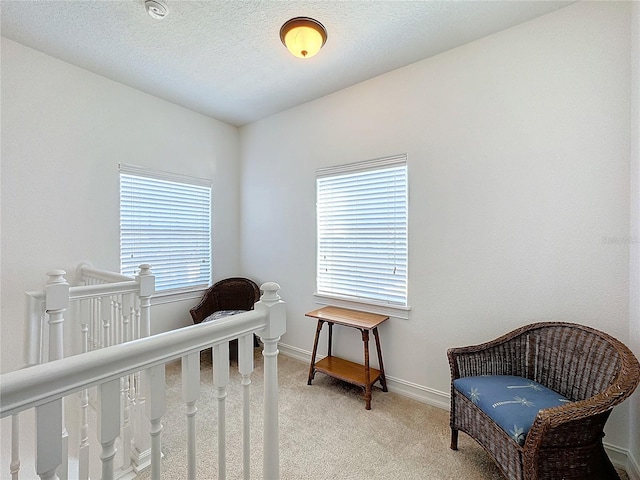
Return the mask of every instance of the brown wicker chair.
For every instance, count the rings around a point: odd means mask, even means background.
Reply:
[[[480,345],[449,349],[447,353],[451,371],[451,408],[450,413],[451,449],[457,450],[458,431],[463,431],[473,438],[486,450],[509,480],[560,479],[571,480],[602,480],[619,478],[602,445],[603,428],[613,408],[632,394],[640,379],[640,365],[634,355],[624,344],[607,334],[589,327],[571,323],[547,322],[524,326],[494,340]],[[482,375],[514,375],[533,380],[571,400],[561,406],[539,410],[522,447],[452,384],[455,379]]]
[[[195,324],[201,323],[216,312],[222,312],[238,310],[252,310],[255,304],[260,298],[260,290],[257,284],[248,278],[236,277],[219,280],[206,290],[199,304],[191,309],[190,313],[194,323]],[[230,358],[233,360],[237,359],[237,339],[230,343]],[[257,346],[256,340],[253,346]]]
[[[256,283],[247,278],[236,277],[221,280],[212,285],[204,294],[199,304],[191,309],[190,313],[195,324],[200,323],[212,314],[219,311],[240,310],[252,310],[255,303],[260,299],[260,290]]]

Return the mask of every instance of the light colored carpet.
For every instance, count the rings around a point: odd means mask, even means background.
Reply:
[[[503,480],[499,470],[483,449],[461,432],[458,451],[449,450],[450,434],[448,412],[390,392],[384,394],[379,387],[374,389],[371,411],[365,411],[361,389],[317,373],[312,386],[307,385],[308,364],[280,354],[279,361],[279,375],[280,473],[283,480],[331,479],[358,480],[401,480],[428,479]],[[162,478],[174,480],[186,479],[186,430],[185,407],[181,400],[180,365],[179,361],[167,366],[167,414],[164,418]],[[197,403],[197,479],[218,479],[216,413],[210,357],[203,352],[201,372],[202,397]],[[242,479],[242,448],[241,427],[242,400],[240,378],[236,365],[231,363],[232,384],[228,387],[227,404],[227,479]],[[256,349],[256,368],[252,378],[252,430],[251,479],[262,479],[262,357]],[[137,478],[148,479],[150,473],[146,471]]]

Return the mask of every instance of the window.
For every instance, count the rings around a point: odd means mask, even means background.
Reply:
[[[402,307],[407,307],[407,222],[408,200],[406,154],[377,160],[321,169],[317,173],[317,294],[365,303]]]
[[[124,165],[120,165],[120,251],[121,273],[130,276],[136,275],[140,264],[149,263],[156,278],[156,290],[161,291],[210,285],[211,276],[211,181]]]

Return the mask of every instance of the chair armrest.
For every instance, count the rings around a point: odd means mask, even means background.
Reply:
[[[218,309],[217,306],[217,299],[215,293],[208,289],[204,294],[201,300],[198,305],[190,309],[189,312],[193,320],[194,324],[200,323],[206,318]]]
[[[532,441],[538,435],[544,435],[566,423],[574,423],[602,414],[606,414],[605,421],[612,409],[630,396],[636,388],[638,382],[637,361],[627,363],[635,371],[630,373],[623,367],[610,385],[603,391],[586,399],[572,402],[560,406],[539,411],[530,431],[534,433]],[[576,430],[573,426],[570,430]]]
[[[616,398],[608,396],[606,391],[588,399],[574,402],[552,408],[544,409],[539,411],[527,435],[524,446],[524,452],[538,452],[542,447],[551,448],[562,448],[566,446],[586,446],[600,440],[604,426],[614,406],[623,401],[622,394]]]

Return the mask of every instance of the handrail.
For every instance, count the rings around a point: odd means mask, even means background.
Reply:
[[[161,479],[161,448],[162,418],[165,409],[164,372],[166,363],[180,358],[192,373],[194,364],[189,359],[197,358],[200,351],[212,347],[216,360],[214,364],[214,382],[218,402],[219,436],[218,459],[221,478],[225,476],[225,406],[226,388],[229,382],[228,341],[238,338],[242,346],[239,367],[245,387],[249,384],[248,376],[253,369],[253,355],[251,349],[254,333],[262,339],[264,363],[263,422],[263,478],[279,479],[277,344],[286,329],[286,309],[278,294],[279,285],[269,281],[261,286],[263,294],[252,310],[213,322],[207,322],[82,353],[0,375],[0,418],[17,415],[24,410],[36,408],[36,472],[42,480],[57,478],[56,471],[63,471],[60,477],[66,479],[68,475],[64,452],[68,451],[68,436],[64,428],[63,401],[71,394],[81,391],[86,395],[89,387],[96,387],[100,401],[97,408],[98,434],[101,447],[102,478],[109,480],[115,478],[115,440],[121,433],[120,417],[122,412],[120,401],[128,377],[142,376],[137,385],[144,393],[140,397],[142,408],[135,410],[146,417],[149,427],[145,442],[149,443],[151,479]],[[195,405],[197,388],[191,383],[186,401],[190,409]],[[69,286],[59,280],[63,275],[56,270],[53,281],[46,286]],[[245,394],[243,409],[246,413],[243,422],[249,422],[248,396]],[[140,284],[148,283],[149,275],[140,274]],[[48,315],[57,312],[57,305],[53,303]],[[195,443],[188,444],[193,459]],[[247,442],[242,451],[249,451]],[[84,453],[89,451],[81,444]]]
[[[25,295],[38,301],[43,302],[46,300],[46,295],[44,291],[28,291],[30,292],[25,292]]]
[[[268,313],[253,310],[223,320],[194,325],[121,344],[45,363],[28,368],[7,373],[0,376],[0,418],[50,402],[86,388],[112,380],[134,372],[165,363],[216,344],[222,343],[265,327],[267,323]]]
[[[138,287],[138,283],[134,280],[129,280],[125,281],[120,281],[116,283],[109,283],[93,285],[79,286],[73,286],[69,288],[69,300],[79,300],[94,297],[98,295],[103,295],[107,296],[112,294],[127,293],[133,291]]]
[[[90,263],[84,262],[76,267],[77,286],[71,286],[66,282],[64,270],[52,270],[47,272],[48,279],[43,290],[26,292],[26,309],[24,361],[27,367],[61,359],[65,356],[88,352],[150,335],[150,300],[155,291],[155,278],[149,264],[142,264],[138,274],[133,277],[94,268]],[[122,379],[120,403],[123,413],[120,424],[123,445],[119,475],[128,473],[133,469],[143,469],[147,467],[151,451],[148,445],[148,433],[144,427],[145,397],[140,373],[136,372]],[[81,393],[80,405],[82,422],[79,429],[78,464],[79,478],[87,480],[89,464],[89,410],[97,407],[98,393],[84,388]],[[63,418],[61,435],[63,451],[67,450],[69,436]],[[69,333],[79,340],[75,349],[65,348],[64,338],[70,338]],[[69,463],[65,460],[58,470],[61,480],[67,480]],[[12,443],[12,455],[17,453],[17,441]],[[30,370],[29,375],[38,373]]]
[[[50,295],[57,300],[59,312],[65,312],[69,301],[80,301],[123,294],[134,293],[141,299],[145,297],[142,307],[148,310],[150,297],[155,291],[154,278],[150,271],[150,266],[145,264],[140,266],[140,274],[134,278],[108,271],[94,268],[89,262],[79,264],[76,270],[77,277],[83,281],[88,277],[99,280],[99,283],[91,283],[86,285],[70,286],[66,283],[63,270],[48,271],[49,279],[45,291],[26,291],[25,336],[24,361],[26,365],[32,366],[43,362],[43,318],[50,308],[49,301]],[[140,331],[142,336],[149,336],[148,316],[145,312]],[[61,289],[59,293],[54,293],[54,289]],[[62,351],[61,345],[56,345],[60,348],[56,349]],[[64,316],[60,313],[62,321]],[[62,329],[62,323],[58,326]],[[61,330],[55,334],[61,334]]]
[[[81,278],[84,276],[88,276],[98,278],[110,283],[126,282],[127,281],[134,280],[134,278],[114,272],[98,269],[94,267],[91,263],[87,262],[83,262],[77,266],[76,271],[76,277]]]

